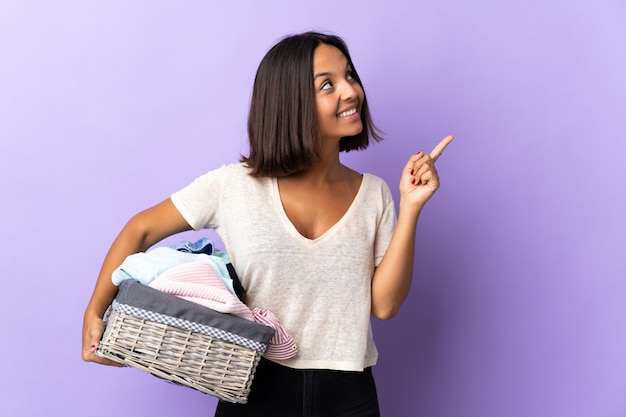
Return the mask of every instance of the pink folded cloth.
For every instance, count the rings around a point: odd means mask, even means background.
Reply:
[[[200,262],[190,262],[174,266],[166,270],[149,283],[150,287],[204,306],[219,312],[232,314],[254,321],[254,317],[250,309],[235,296],[227,290],[214,268],[211,264]]]
[[[297,353],[297,346],[292,336],[288,334],[276,316],[268,310],[256,308],[252,310],[226,288],[212,265],[204,262],[188,262],[171,267],[162,273],[149,283],[150,287],[204,306],[216,311],[235,315],[271,327],[275,330],[275,334],[269,342],[267,349],[263,355],[268,359],[280,360],[294,357]]]
[[[266,351],[263,356],[269,359],[282,360],[291,358],[295,356],[297,352],[297,346],[292,336],[288,334],[276,316],[271,312],[265,309],[256,308],[252,310],[256,322],[271,327],[275,329],[275,334],[270,340]]]

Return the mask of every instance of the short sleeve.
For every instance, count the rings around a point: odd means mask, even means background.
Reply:
[[[396,216],[394,201],[388,186],[385,182],[381,180],[381,194],[383,202],[383,208],[378,226],[376,230],[376,237],[374,247],[374,258],[376,267],[380,264],[390,242],[395,228],[397,219]]]
[[[223,166],[197,178],[187,186],[171,195],[172,202],[190,226],[195,230],[215,227],[218,222],[217,215],[219,207],[220,196],[225,166]]]

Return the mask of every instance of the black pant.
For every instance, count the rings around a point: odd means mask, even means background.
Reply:
[[[214,417],[380,417],[376,389],[371,368],[367,368],[362,372],[353,372],[326,370],[300,370],[290,368],[262,359],[257,368],[247,404],[234,404],[220,401]]]

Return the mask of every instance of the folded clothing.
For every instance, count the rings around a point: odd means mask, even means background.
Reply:
[[[241,300],[244,298],[245,291],[236,273],[227,253],[215,247],[214,243],[209,238],[204,237],[194,242],[188,241],[179,242],[171,246],[171,248],[181,252],[196,254],[202,254],[211,255],[222,259],[227,269],[233,285],[235,295]],[[227,283],[224,284],[228,287]]]
[[[205,253],[191,253],[177,250],[173,248],[165,247],[158,247],[146,252],[140,252],[128,256],[123,262],[112,274],[112,282],[116,285],[120,285],[124,280],[133,279],[147,285],[162,273],[175,266],[192,262],[201,262],[209,264],[214,268],[225,287],[233,294],[240,297],[238,293],[237,288],[241,286],[232,266],[227,262],[228,258],[224,256],[208,255]]]
[[[226,289],[212,265],[202,262],[190,262],[171,267],[150,282],[149,286],[160,291],[168,293],[223,313],[233,314],[253,321],[254,317],[250,309],[235,296]]]
[[[182,241],[175,244],[170,247],[174,249],[182,252],[191,253],[204,253],[208,255],[214,255],[218,251],[215,247],[212,241],[205,237],[198,240],[194,242],[188,241]],[[226,257],[228,256],[224,252],[220,252]],[[229,258],[227,262],[230,262]]]

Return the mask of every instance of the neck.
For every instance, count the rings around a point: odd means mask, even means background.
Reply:
[[[345,174],[346,167],[342,165],[340,160],[338,142],[337,140],[337,146],[332,147],[325,147],[320,150],[320,159],[312,166],[300,172],[290,175],[292,179],[307,180],[315,183],[330,182],[335,181],[342,178]]]

